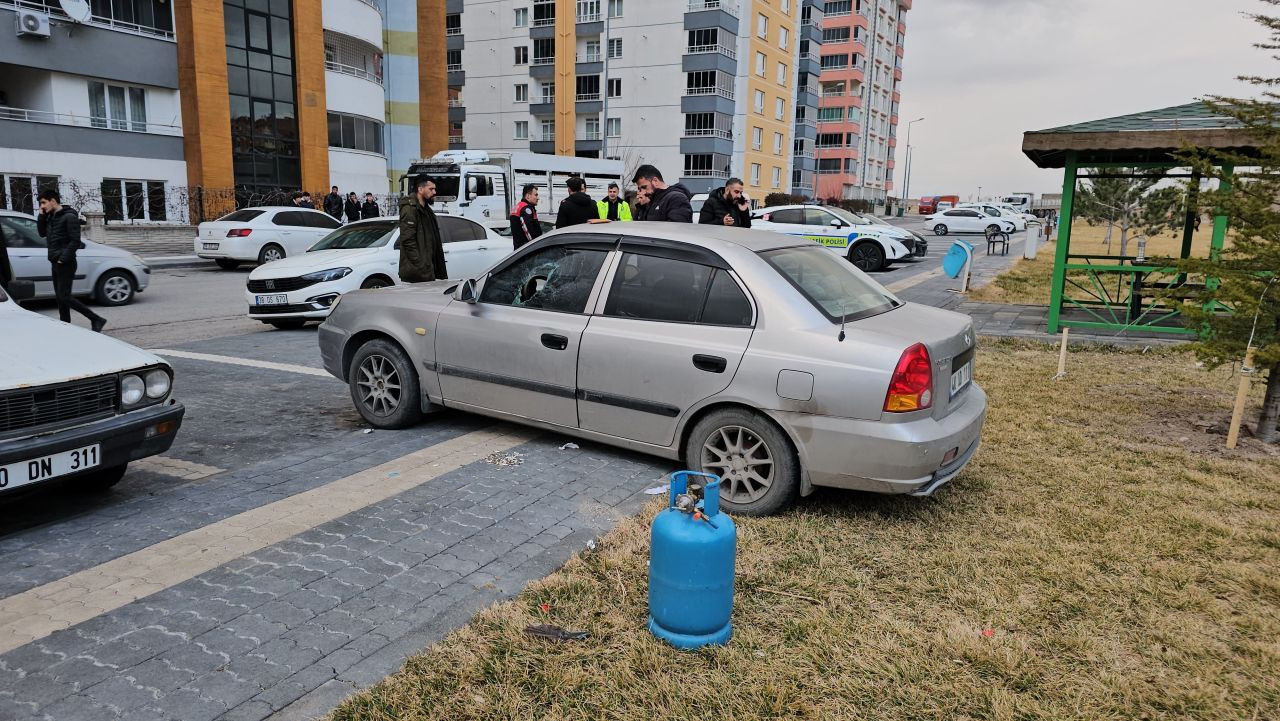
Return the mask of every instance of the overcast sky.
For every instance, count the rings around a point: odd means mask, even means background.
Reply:
[[[1061,192],[1061,172],[1038,170],[1020,151],[1023,132],[1188,103],[1205,94],[1255,96],[1256,89],[1234,79],[1241,74],[1280,76],[1280,63],[1252,44],[1266,40],[1265,30],[1242,12],[1280,11],[1256,0],[915,0],[907,24],[895,180],[901,193],[908,122],[922,116],[911,132],[913,155],[910,196],[957,194],[967,199],[981,188],[984,197],[1018,191]]]

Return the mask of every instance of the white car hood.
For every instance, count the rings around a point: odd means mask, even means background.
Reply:
[[[387,247],[325,250],[310,252],[292,256],[257,267],[248,275],[252,279],[288,278],[337,267],[349,267],[372,260],[374,256],[387,251]]]
[[[0,302],[0,324],[5,340],[0,346],[0,390],[51,384],[138,368],[163,362],[159,357],[122,341],[25,310],[11,301]]]

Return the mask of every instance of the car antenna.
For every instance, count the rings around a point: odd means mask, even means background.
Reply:
[[[846,337],[845,327],[847,315],[843,301],[841,304],[841,327],[838,336],[838,342],[843,342]]]

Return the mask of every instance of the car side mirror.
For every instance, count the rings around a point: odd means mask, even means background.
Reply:
[[[473,279],[468,279],[461,282],[455,289],[453,296],[454,299],[468,304],[475,304],[477,301],[477,282]]]
[[[467,178],[466,199],[469,201],[473,200],[477,197],[478,191],[478,179],[474,176],[468,176]]]
[[[830,224],[832,227],[839,228],[843,227],[843,223],[839,220],[833,220]]]

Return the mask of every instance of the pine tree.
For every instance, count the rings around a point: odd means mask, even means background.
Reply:
[[[1227,215],[1231,221],[1231,245],[1216,257],[1181,262],[1182,270],[1199,279],[1207,279],[1206,288],[1197,300],[1199,305],[1187,304],[1184,313],[1192,326],[1206,329],[1195,349],[1198,356],[1211,368],[1242,360],[1248,347],[1255,349],[1254,366],[1266,383],[1266,393],[1255,436],[1266,442],[1275,441],[1280,413],[1280,204],[1280,93],[1276,92],[1280,77],[1242,76],[1238,79],[1261,89],[1260,98],[1250,99],[1210,96],[1204,101],[1213,114],[1235,120],[1252,137],[1255,152],[1189,151],[1183,154],[1188,164],[1208,178],[1220,181],[1216,191],[1200,194],[1206,213]],[[1272,53],[1280,49],[1280,17],[1253,13],[1249,16],[1267,29],[1271,39],[1256,46]],[[1259,0],[1271,6],[1280,6],[1280,0]],[[1233,176],[1226,168],[1237,169]]]
[[[1113,230],[1118,229],[1120,233],[1119,255],[1128,256],[1128,242],[1132,231],[1152,236],[1162,230],[1176,228],[1181,220],[1175,210],[1181,205],[1183,194],[1182,189],[1172,186],[1157,187],[1161,180],[1161,173],[1144,174],[1134,169],[1119,168],[1101,171],[1102,177],[1086,178],[1076,196],[1075,215],[1094,224],[1105,224],[1107,229],[1106,244],[1110,254]],[[1109,177],[1105,176],[1133,176],[1129,177]]]

